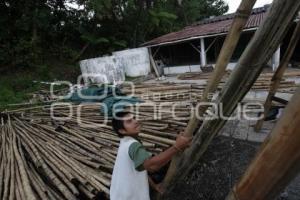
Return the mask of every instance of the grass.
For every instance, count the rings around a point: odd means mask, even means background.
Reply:
[[[28,102],[31,97],[29,94],[39,90],[42,88],[48,88],[51,86],[47,86],[38,82],[42,81],[52,82],[53,81],[58,80],[75,82],[77,77],[80,72],[79,65],[73,65],[58,63],[53,63],[51,64],[38,66],[31,69],[30,70],[10,71],[5,74],[0,75],[0,109],[6,108],[8,104],[15,104],[24,102]],[[38,81],[36,83],[33,81]]]
[[[79,65],[73,65],[57,62],[51,61],[53,62],[44,65],[40,65],[27,70],[11,71],[7,72],[4,76],[0,74],[0,111],[8,107],[8,104],[16,104],[26,102],[28,102],[32,96],[28,94],[30,94],[45,88],[50,90],[50,85],[41,84],[40,81],[51,82],[56,80],[65,81],[69,81],[73,83],[77,82],[77,78],[80,73],[80,69]],[[126,81],[132,81],[138,77],[132,77],[126,76]],[[59,85],[54,88],[59,90]]]

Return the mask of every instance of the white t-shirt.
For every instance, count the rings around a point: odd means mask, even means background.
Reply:
[[[136,171],[134,163],[129,156],[129,148],[132,143],[137,142],[134,138],[126,136],[120,140],[120,144],[119,148],[113,171],[111,184],[110,191],[110,200],[150,200],[149,187],[148,179],[148,175],[146,170],[140,171]]]

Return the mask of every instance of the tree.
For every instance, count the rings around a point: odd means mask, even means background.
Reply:
[[[137,47],[142,43],[153,38],[179,29],[196,21],[212,15],[219,15],[225,13],[228,9],[227,4],[222,0],[185,0],[181,1],[175,0],[65,0],[5,0],[0,2],[0,9],[1,13],[0,24],[2,28],[0,32],[0,71],[6,71],[9,69],[31,68],[42,63],[46,63],[50,60],[61,60],[61,62],[74,61],[86,58],[99,56],[112,53],[113,51]]]

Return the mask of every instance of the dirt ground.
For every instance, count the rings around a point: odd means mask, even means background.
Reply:
[[[170,199],[175,200],[223,200],[227,195],[234,184],[239,178],[242,175],[248,164],[254,156],[260,144],[260,143],[251,142],[232,138],[233,137],[218,136],[214,140],[203,157],[201,163],[198,164],[192,173],[191,172],[184,182],[178,184]],[[294,180],[281,194],[276,200],[300,200],[300,175],[294,179]]]

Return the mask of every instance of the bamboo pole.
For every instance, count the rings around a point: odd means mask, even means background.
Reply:
[[[238,104],[244,97],[250,89],[253,84],[258,77],[266,63],[267,63],[279,45],[286,34],[289,26],[298,11],[300,7],[300,1],[286,0],[274,0],[269,10],[266,18],[262,24],[256,32],[254,36],[242,55],[235,69],[224,87],[217,98],[216,103],[219,104],[223,103],[223,115],[229,117],[234,111]],[[184,152],[182,159],[178,162],[180,165],[175,172],[170,184],[169,185],[167,192],[171,191],[175,183],[183,179],[191,170],[199,160],[216,134],[219,132],[226,122],[226,119],[218,118],[219,119],[205,120],[193,140],[192,146]]]
[[[260,121],[259,119],[256,124],[254,129],[256,132],[260,131],[263,125],[264,120],[268,113],[271,107],[273,97],[275,96],[276,92],[280,85],[280,81],[281,81],[292,55],[300,38],[300,23],[299,20],[295,29],[292,37],[290,41],[287,49],[279,66],[276,71],[271,80],[270,89],[265,102],[264,105],[264,112],[263,117]]]
[[[93,198],[100,192],[109,196],[109,188],[113,164],[115,160],[120,139],[110,126],[111,120],[109,119],[107,124],[101,127],[93,126],[81,127],[77,120],[79,116],[84,124],[91,125],[104,122],[104,117],[99,111],[99,106],[87,105],[80,115],[76,112],[70,119],[63,121],[52,119],[50,115],[51,111],[50,107],[45,105],[39,108],[29,109],[20,109],[1,113],[0,136],[0,172],[1,178],[0,183],[5,191],[5,198],[26,199],[26,191],[21,176],[21,172],[18,168],[18,164],[12,166],[13,161],[10,149],[12,141],[11,137],[13,129],[16,138],[17,146],[25,171],[28,175],[29,184],[32,188],[33,192],[37,199],[74,199],[83,196],[88,199]],[[141,106],[141,113],[143,120],[140,124],[146,123],[140,136],[143,143],[154,154],[158,153],[173,144],[178,130],[183,128],[187,120],[189,110],[186,106],[190,106],[188,103],[180,104],[176,112],[181,119],[175,119],[170,115],[174,102],[173,99],[167,103],[155,103],[161,112],[161,116],[164,120],[155,119],[154,114],[156,111],[144,105]],[[55,116],[62,117],[68,116],[68,107],[64,106],[57,106],[54,112]],[[78,109],[80,105],[72,104],[71,106],[73,110]],[[7,116],[11,116],[12,119],[8,127]],[[170,84],[161,87],[164,91]],[[6,162],[1,161],[8,158]],[[16,169],[14,174],[13,167]],[[90,123],[92,119],[94,123]]]
[[[16,158],[16,161],[18,165],[22,182],[23,188],[24,186],[24,190],[26,197],[26,199],[31,200],[36,200],[36,197],[34,193],[30,184],[30,183],[26,169],[21,157],[21,156],[18,150],[16,140],[16,136],[14,131],[11,127],[12,134],[13,132],[12,138],[13,136],[13,140],[12,142],[14,154]]]
[[[294,95],[288,105],[285,109],[283,115],[277,123],[269,136],[262,145],[262,147],[259,151],[238,183],[236,183],[226,200],[271,200],[277,197],[277,196],[298,173],[300,170],[300,130],[299,132],[300,124],[300,87]]]
[[[81,109],[82,113],[74,112],[71,119],[65,120],[59,120],[50,117],[51,110],[49,105],[31,108],[21,109],[0,113],[0,131],[1,135],[0,140],[0,181],[1,189],[6,189],[5,198],[12,197],[12,182],[16,183],[14,195],[16,199],[26,199],[26,192],[21,178],[21,174],[17,163],[15,163],[15,173],[13,173],[10,147],[12,142],[12,128],[15,132],[17,145],[25,170],[28,175],[30,184],[37,199],[72,199],[83,196],[88,199],[98,195],[98,193],[103,193],[108,197],[109,187],[114,160],[115,160],[120,139],[110,125],[112,119],[108,119],[106,125],[100,127],[94,125],[104,123],[104,117],[99,111],[99,105],[87,104]],[[142,84],[137,86],[143,91],[150,91],[149,94],[161,91],[165,93],[157,100],[151,101],[159,110],[154,109],[146,103],[133,106],[139,109],[141,117],[141,122],[143,129],[140,135],[141,140],[146,148],[154,154],[161,152],[172,145],[178,132],[185,128],[189,119],[188,116],[195,101],[191,98],[186,96],[184,100],[174,97],[166,100],[169,88],[174,92],[183,91],[192,95],[200,92],[199,85],[186,84],[183,86],[176,84],[165,83],[163,84]],[[65,106],[56,106],[54,112],[55,116],[60,117],[64,117],[69,116],[69,107]],[[75,111],[82,105],[72,104],[71,108]],[[7,116],[11,116],[11,125],[8,126]],[[151,92],[148,88],[152,88],[157,86],[159,88]],[[173,111],[180,118],[176,118],[170,114]],[[161,119],[154,116],[159,111]],[[2,197],[3,192],[0,192],[0,200]],[[82,123],[77,122],[80,117]],[[173,109],[175,101],[177,106]],[[12,175],[15,174],[14,179]]]
[[[215,68],[209,83],[205,89],[200,102],[205,102],[209,101],[208,97],[210,93],[214,93],[226,70],[226,68],[229,62],[236,47],[243,29],[248,20],[251,13],[256,0],[243,0],[239,6],[236,12],[234,20],[229,31],[217,60]],[[166,188],[170,182],[177,168],[181,156],[179,154],[173,158],[163,183],[164,187]],[[199,125],[199,119],[196,118],[197,114],[193,112],[192,116],[184,132],[184,136],[191,137],[196,130]],[[200,116],[202,116],[207,108],[208,107],[200,107],[200,110],[195,110],[195,112],[200,112]]]

